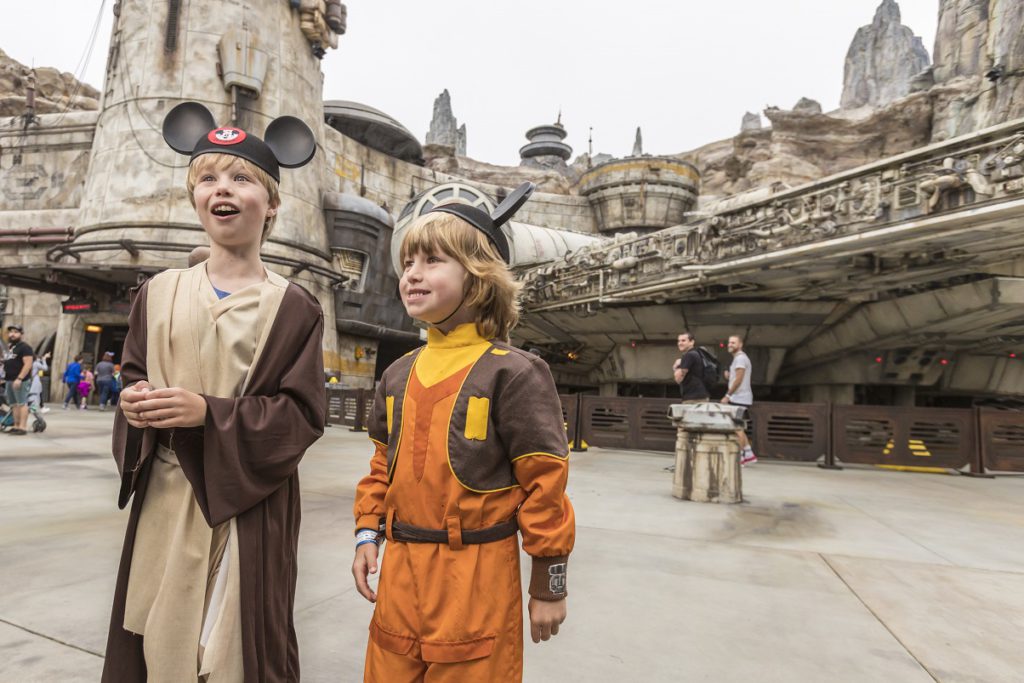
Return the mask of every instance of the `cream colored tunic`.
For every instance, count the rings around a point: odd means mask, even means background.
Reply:
[[[182,683],[198,681],[201,676],[209,683],[239,683],[243,682],[238,545],[235,519],[211,529],[206,522],[192,490],[172,451],[159,446],[151,469],[136,535],[127,590],[124,629],[144,636],[143,647],[150,683]],[[147,379],[154,388],[179,387],[204,395],[228,398],[242,395],[263,348],[289,282],[268,270],[266,280],[218,300],[207,275],[205,262],[190,269],[164,271],[149,282],[147,304]]]

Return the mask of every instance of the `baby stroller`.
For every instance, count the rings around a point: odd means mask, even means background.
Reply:
[[[29,405],[29,411],[30,415],[29,424],[32,432],[41,433],[46,429],[47,425],[37,406],[33,403]],[[0,432],[6,432],[14,427],[14,417],[12,408],[5,404],[0,404]]]

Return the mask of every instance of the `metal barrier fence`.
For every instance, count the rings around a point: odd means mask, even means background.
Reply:
[[[980,474],[987,472],[1024,472],[1024,413],[993,410],[834,405],[823,403],[757,403],[751,408],[752,426],[750,436],[759,458],[799,462],[846,463],[908,468],[948,469]],[[674,399],[603,397],[593,395],[563,394],[559,396],[568,439],[576,450],[586,445],[631,450],[675,451],[676,430],[667,417],[668,406],[678,402]],[[373,389],[341,389],[327,386],[328,424],[349,426],[353,431],[365,430],[374,399]]]
[[[977,475],[987,471],[1024,472],[1024,413],[986,410],[787,403],[757,403],[751,408],[753,448],[760,458],[800,462],[818,462],[828,467],[842,462],[899,468],[955,470]],[[666,416],[668,406],[679,401],[674,400],[576,395],[559,395],[569,440],[577,450],[583,445],[623,449],[674,451],[676,431]]]
[[[788,461],[815,462],[827,455],[830,447],[830,408],[829,404],[757,403],[750,408],[752,427],[752,446],[759,457]]]
[[[578,394],[568,395],[559,395],[569,442],[576,451],[587,446],[627,449],[670,451],[675,450],[676,430],[667,417],[668,406],[676,402],[671,399],[648,399],[605,397]]]
[[[987,470],[1007,472],[1024,472],[1024,413],[983,409],[978,411],[978,428],[981,457]]]
[[[969,409],[919,408],[885,406],[835,406],[833,410],[833,451],[836,459],[843,462],[901,467],[922,467],[952,469],[958,470],[973,465],[976,448],[976,424],[974,411]]]
[[[327,424],[332,425],[340,425],[349,426],[352,431],[365,431],[374,399],[374,390],[365,389],[335,388],[328,384],[327,389]]]
[[[563,421],[566,426],[567,436],[570,445],[576,445],[577,435],[580,394],[560,394],[559,399],[561,403]]]

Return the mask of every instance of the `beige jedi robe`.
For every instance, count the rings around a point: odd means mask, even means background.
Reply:
[[[238,532],[233,518],[210,529],[172,449],[158,447],[139,521],[126,595],[124,629],[142,636],[149,682],[185,683],[203,678],[210,683],[240,683],[243,679],[240,608]],[[180,387],[205,396],[229,398],[243,395],[289,283],[269,270],[265,281],[218,299],[206,274],[205,262],[189,269],[162,272],[150,282],[147,303],[150,332],[147,339],[148,382],[155,388]]]

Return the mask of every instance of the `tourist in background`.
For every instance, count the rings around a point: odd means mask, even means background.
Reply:
[[[63,380],[67,388],[67,392],[63,404],[64,409],[67,410],[69,405],[72,401],[77,405],[79,396],[79,382],[81,381],[82,371],[81,363],[83,356],[79,354],[74,357],[73,362],[66,367]]]
[[[113,361],[114,356],[113,352],[108,351],[104,353],[103,358],[96,366],[95,380],[97,389],[99,393],[99,406],[101,411],[105,410],[108,402],[111,397],[115,368]]]
[[[679,385],[681,398],[684,403],[705,401],[709,400],[710,395],[703,379],[703,360],[696,348],[696,341],[694,335],[687,330],[677,336],[677,346],[682,355],[673,365],[674,380]]]
[[[13,435],[26,435],[28,412],[27,398],[30,389],[32,366],[34,358],[33,350],[22,338],[23,330],[20,325],[9,325],[7,329],[9,350],[3,355],[5,383],[5,401],[13,410],[14,425],[7,433]]]
[[[725,376],[728,383],[728,389],[726,395],[721,399],[721,403],[745,407],[748,411],[748,420],[750,416],[749,410],[754,400],[751,386],[752,370],[751,360],[743,350],[743,338],[739,335],[733,335],[729,337],[727,349],[733,357],[730,367],[726,372]],[[744,429],[740,429],[736,432],[741,448],[740,462],[744,465],[752,464],[757,462],[757,458],[753,451]]]

